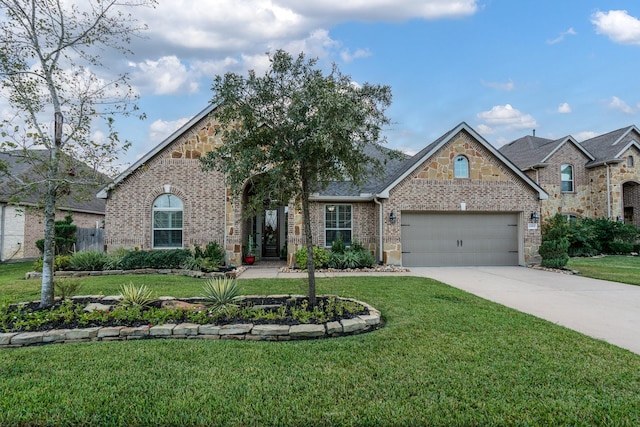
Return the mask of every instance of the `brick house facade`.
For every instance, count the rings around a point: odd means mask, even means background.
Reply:
[[[580,142],[570,136],[555,140],[526,136],[501,147],[500,151],[549,194],[549,198],[541,203],[541,214],[544,219],[559,213],[569,216],[595,218],[606,218],[640,226],[640,171],[635,161],[640,157],[640,133],[634,125]],[[571,176],[562,171],[570,166]]]
[[[311,197],[311,215],[313,244],[330,248],[332,239],[339,233],[349,242],[358,241],[384,263],[403,264],[403,216],[424,213],[427,221],[431,213],[452,213],[478,221],[499,219],[511,233],[509,240],[515,255],[506,263],[522,265],[536,261],[540,237],[540,228],[530,222],[530,216],[539,211],[539,200],[547,197],[545,192],[464,122],[414,156],[388,163],[382,178],[372,178],[362,188],[354,189],[347,183],[332,183],[326,190]],[[198,158],[222,143],[210,115],[214,107],[209,106],[101,190],[98,196],[106,200],[105,244],[108,250],[140,248],[191,247],[216,241],[225,248],[227,262],[239,265],[249,235],[254,236],[261,256],[270,257],[285,254],[290,265],[294,263],[294,252],[304,244],[301,205],[293,200],[280,205],[265,205],[265,210],[250,218],[243,214],[246,200],[252,196],[248,187],[240,198],[234,198],[227,187],[223,176],[216,172],[202,172]],[[467,242],[481,244],[486,238],[474,232],[485,228],[481,225],[472,228],[464,249],[471,247]],[[462,158],[467,166],[467,176],[457,178],[454,162]],[[462,252],[463,239],[454,239]],[[503,263],[497,259],[486,263]]]
[[[34,177],[33,170],[33,163],[24,161],[24,152],[0,152],[0,161],[6,164],[9,172],[0,181],[0,261],[32,259],[42,255],[34,242],[44,238],[44,212],[39,208],[42,198],[42,187],[27,191],[22,187],[12,187],[14,178],[17,182],[37,182],[40,177]],[[55,220],[63,220],[70,212],[73,219],[73,224],[80,228],[91,228],[102,227],[105,216],[105,201],[92,196],[95,189],[89,189],[83,182],[81,190],[71,185],[70,195],[58,197]],[[49,155],[47,150],[30,150],[29,154],[36,158]],[[78,169],[88,167],[76,161]],[[18,194],[18,200],[14,200],[16,188],[20,190]],[[98,174],[98,178],[105,182],[107,178]]]

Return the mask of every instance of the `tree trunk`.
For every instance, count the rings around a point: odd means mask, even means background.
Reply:
[[[308,258],[307,262],[308,280],[308,295],[310,307],[315,307],[316,303],[316,294],[315,269],[313,255],[313,248],[310,213],[309,198],[309,179],[302,179],[302,185],[303,189],[302,194],[303,221],[304,235],[305,235]]]
[[[55,218],[56,204],[58,161],[58,147],[53,147],[50,152],[49,166],[47,180],[47,191],[45,196],[44,215],[44,242],[43,265],[40,307],[44,308],[53,305],[54,301],[54,266],[55,252],[54,248],[55,236]]]

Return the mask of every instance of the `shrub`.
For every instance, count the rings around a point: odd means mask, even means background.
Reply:
[[[609,243],[610,253],[613,254],[627,254],[633,251],[634,247],[635,246],[631,243],[618,241],[614,241]]]
[[[569,242],[567,238],[568,230],[568,224],[566,218],[560,214],[556,214],[555,216],[548,219],[543,223],[542,230],[542,243],[539,249],[539,253],[542,258],[541,265],[550,268],[565,268],[569,258],[568,254]]]
[[[338,232],[337,235],[337,239],[333,241],[332,240],[331,253],[339,254],[343,254],[346,250],[346,246],[343,240],[342,241],[342,236],[340,232]]]
[[[211,307],[211,311],[226,311],[231,307],[236,306],[236,302],[240,299],[241,290],[236,281],[237,280],[224,277],[208,280],[203,287],[203,294],[202,296],[205,301],[205,303]]]
[[[59,255],[54,258],[54,271],[64,271],[70,269],[70,264],[71,256],[67,255]],[[42,272],[43,268],[43,260],[44,259],[40,258],[35,261],[33,265],[34,271]]]
[[[54,221],[54,248],[55,254],[64,255],[72,254],[73,245],[75,244],[76,240],[75,234],[77,229],[77,226],[73,224],[73,220],[71,214],[65,216],[64,220]],[[35,242],[36,246],[40,251],[42,253],[44,253],[44,239],[40,239]]]
[[[329,264],[329,252],[323,248],[315,246],[313,248],[313,253],[314,267],[317,268],[327,267]],[[308,259],[307,248],[308,247],[304,246],[297,251],[295,255],[296,263],[300,269],[306,269]]]
[[[83,252],[78,252],[73,255],[70,260],[70,266],[72,270],[93,271],[101,271],[105,269],[105,265],[109,262],[109,256],[105,252],[99,251],[87,251]]]
[[[121,285],[121,291],[122,299],[119,304],[124,307],[147,307],[155,300],[152,296],[152,291],[144,285],[138,288],[133,283],[129,283],[129,285]]]
[[[55,294],[63,299],[68,298],[66,297],[77,295],[81,287],[81,282],[77,279],[70,279],[54,279],[54,290]]]
[[[179,269],[183,265],[185,261],[192,257],[191,251],[187,249],[173,249],[170,250],[136,251],[129,251],[122,259],[120,263],[122,269],[128,270],[146,268],[169,269]]]

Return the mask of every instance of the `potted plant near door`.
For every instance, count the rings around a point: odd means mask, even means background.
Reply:
[[[251,265],[254,264],[255,260],[256,260],[255,245],[253,235],[249,235],[248,239],[248,243],[246,247],[245,248],[245,253],[243,259],[245,264]]]

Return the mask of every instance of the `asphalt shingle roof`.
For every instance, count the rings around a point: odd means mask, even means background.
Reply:
[[[7,166],[7,174],[0,173],[0,202],[14,202],[14,196],[20,204],[37,205],[43,201],[42,197],[46,189],[43,177],[34,166],[34,162],[45,162],[49,156],[49,150],[29,150],[25,152],[21,150],[16,151],[0,152],[0,161]],[[57,199],[57,209],[98,213],[105,213],[105,200],[96,198],[95,194],[101,185],[88,185],[82,183],[71,186],[70,194]],[[94,172],[85,164],[73,159],[74,168],[85,171],[92,171],[98,182],[104,183],[110,179],[106,176],[98,172]],[[36,182],[39,183],[28,188],[19,186],[23,183],[31,183]],[[25,156],[31,157],[33,161],[26,161]]]

